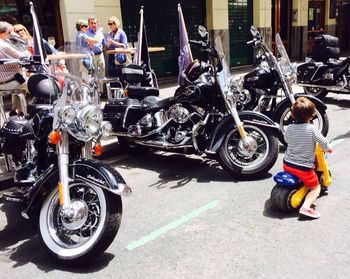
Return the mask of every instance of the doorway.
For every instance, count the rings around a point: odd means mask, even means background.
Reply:
[[[291,26],[292,4],[292,0],[272,0],[272,46],[275,50],[275,37],[276,33],[279,33],[283,43],[288,53],[290,53],[290,38]]]

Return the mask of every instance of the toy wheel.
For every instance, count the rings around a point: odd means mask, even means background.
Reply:
[[[292,196],[297,190],[296,188],[290,187],[275,185],[271,192],[271,196],[270,198],[272,206],[275,208],[285,212],[292,212],[297,210],[298,209],[292,207],[291,204],[291,200]]]

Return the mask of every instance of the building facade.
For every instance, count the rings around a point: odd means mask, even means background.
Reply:
[[[350,26],[350,0],[214,0],[125,0],[53,0],[32,0],[36,6],[44,36],[54,36],[57,42],[56,46],[60,45],[65,41],[74,41],[76,33],[75,22],[81,18],[96,17],[103,28],[104,32],[108,31],[107,19],[114,14],[119,18],[131,44],[136,41],[139,22],[139,9],[143,6],[149,46],[163,46],[167,49],[163,52],[151,54],[152,66],[159,76],[173,75],[177,74],[178,38],[178,26],[177,3],[181,4],[190,39],[198,39],[197,29],[199,24],[206,26],[212,39],[219,35],[222,39],[225,51],[231,66],[236,66],[254,63],[253,49],[245,44],[251,37],[249,30],[251,25],[256,26],[269,44],[273,47],[275,34],[279,33],[290,56],[294,60],[303,60],[312,50],[313,38],[319,34],[327,33],[339,37],[341,49],[349,54],[350,42],[349,32]],[[29,10],[29,0],[0,0],[0,18],[6,18],[13,23],[17,21],[31,28],[31,21]],[[199,54],[194,52],[194,57]]]

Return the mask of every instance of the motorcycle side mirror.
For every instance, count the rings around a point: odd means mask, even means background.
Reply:
[[[200,25],[198,27],[198,33],[199,33],[202,38],[203,36],[203,38],[207,36],[208,33],[206,28],[204,26]]]
[[[251,34],[255,37],[259,35],[259,32],[255,26],[251,26],[250,30]]]

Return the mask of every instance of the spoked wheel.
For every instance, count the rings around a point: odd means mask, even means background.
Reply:
[[[239,178],[249,179],[256,178],[265,174],[269,171],[276,161],[278,154],[278,142],[269,129],[264,128],[251,125],[245,125],[244,128],[247,135],[247,140],[244,144],[238,131],[235,127],[227,133],[220,149],[218,159],[222,167],[232,175]]]
[[[292,207],[291,204],[291,200],[293,195],[297,192],[297,188],[283,186],[275,185],[273,189],[272,190],[270,199],[272,207],[279,210],[286,212],[292,212],[297,210],[298,209]]]
[[[304,87],[304,92],[309,95],[311,95],[320,99],[323,99],[328,93],[328,92],[325,88],[313,87]]]
[[[282,107],[280,111],[276,113],[274,121],[276,121],[280,126],[282,133],[284,134],[286,130],[287,126],[293,123],[293,119],[291,113],[290,103],[284,103],[286,104]],[[328,134],[329,126],[329,120],[326,111],[322,110],[319,110],[316,106],[315,114],[311,122],[312,124],[316,126],[321,133],[325,136]]]
[[[100,188],[80,181],[74,181],[70,186],[71,202],[74,209],[74,213],[72,217],[68,218],[63,215],[59,203],[59,198],[57,188],[52,191],[47,197],[42,206],[39,218],[39,227],[41,239],[45,247],[52,256],[59,260],[69,263],[82,263],[92,261],[106,250],[117,234],[121,219],[122,210],[120,197],[104,191]]]

